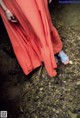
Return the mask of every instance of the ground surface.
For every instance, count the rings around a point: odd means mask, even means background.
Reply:
[[[0,37],[1,42],[0,47],[0,77],[0,87],[1,91],[0,96],[0,109],[3,110],[8,110],[8,114],[10,118],[80,118],[80,5],[58,5],[52,9],[51,10],[51,14],[53,23],[56,27],[58,30],[60,35],[63,42],[65,52],[67,53],[72,61],[72,64],[67,66],[62,65],[59,61],[58,66],[58,74],[55,78],[51,78],[48,76],[46,71],[44,67],[42,67],[36,70],[28,76],[25,76],[22,72],[19,66],[16,61],[15,57],[12,50],[11,45],[8,38],[7,39],[7,34],[0,28],[1,32]],[[0,24],[1,25],[0,27],[4,27]]]

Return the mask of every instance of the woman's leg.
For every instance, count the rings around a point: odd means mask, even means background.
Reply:
[[[53,48],[54,52],[56,53],[54,54],[58,53],[58,55],[60,58],[62,63],[66,65],[67,64],[69,63],[69,58],[68,57],[62,49],[62,43],[59,35],[56,29],[53,25],[51,19],[49,11],[48,6],[47,0],[44,0],[45,4],[45,8],[48,20],[51,32],[52,36]]]

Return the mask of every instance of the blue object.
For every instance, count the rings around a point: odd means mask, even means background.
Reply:
[[[59,0],[59,3],[65,3],[65,4],[69,3],[72,4],[70,3],[75,4],[80,4],[80,0]]]

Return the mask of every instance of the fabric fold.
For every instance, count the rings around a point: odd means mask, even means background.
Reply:
[[[2,17],[4,24],[7,30],[8,34],[10,38],[11,43],[13,47],[14,52],[19,63],[22,69],[26,75],[30,73],[33,70],[41,65],[42,63],[43,62],[48,73],[51,77],[56,75],[57,74],[55,70],[56,67],[57,69],[57,65],[54,56],[57,53],[62,49],[62,43],[60,39],[59,35],[56,29],[53,25],[51,20],[48,8],[48,1],[46,0],[8,0],[3,0],[5,4],[11,12],[15,15],[18,20],[18,23],[12,23],[9,21],[7,19],[2,9],[0,8],[1,17]]]

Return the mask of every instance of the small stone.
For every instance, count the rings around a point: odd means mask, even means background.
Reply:
[[[40,88],[40,91],[44,90],[42,89],[44,88]]]
[[[56,110],[54,107],[53,109],[54,113]]]
[[[79,80],[76,84],[76,85],[80,85],[80,81]]]
[[[69,100],[71,103],[73,100],[72,96]]]
[[[71,91],[70,87],[69,89],[68,87],[67,91]]]
[[[57,110],[56,113],[59,114],[59,110]]]
[[[69,64],[71,64],[72,66],[73,63],[70,59]]]
[[[62,81],[65,83],[66,83],[66,81]]]

